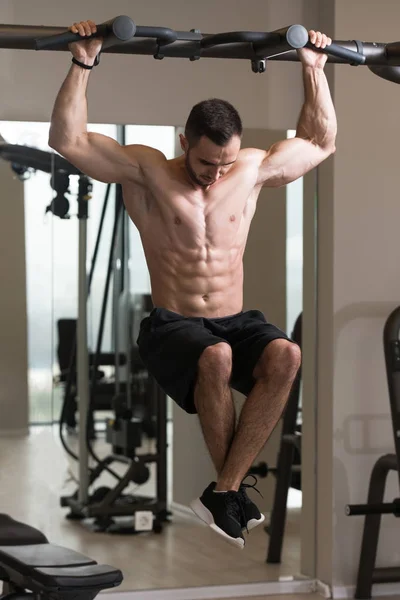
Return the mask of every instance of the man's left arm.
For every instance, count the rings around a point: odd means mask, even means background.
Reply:
[[[264,153],[259,169],[258,183],[270,187],[277,187],[285,185],[299,178],[318,165],[335,151],[335,143],[337,128],[336,116],[327,80],[324,71],[324,66],[328,55],[306,48],[298,50],[303,67],[303,75],[305,99],[298,122],[295,137],[275,143]],[[322,33],[313,31],[309,32],[310,40],[317,47],[323,48],[331,43],[331,39]]]

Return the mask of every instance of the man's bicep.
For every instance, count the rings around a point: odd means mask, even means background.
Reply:
[[[260,166],[258,183],[265,186],[272,187],[279,187],[287,184],[301,177],[314,168],[327,158],[331,152],[328,152],[312,142],[313,141],[297,137],[275,143],[271,147],[265,154]]]
[[[94,179],[107,183],[120,183],[130,179],[134,181],[140,182],[141,178],[140,159],[144,147],[140,147],[122,146],[114,139],[99,133],[88,132],[79,137],[74,144],[66,148],[61,148],[60,153],[68,160],[88,176]]]

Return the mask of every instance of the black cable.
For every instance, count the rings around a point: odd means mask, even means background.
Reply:
[[[109,257],[106,280],[104,290],[100,319],[96,351],[94,355],[92,377],[88,412],[88,416],[93,414],[94,410],[94,403],[97,380],[96,374],[99,357],[101,350],[104,328],[109,293],[109,289],[113,268],[113,264],[115,244],[117,236],[120,217],[123,205],[121,200],[117,205],[110,247]],[[104,460],[100,459],[94,451],[90,438],[90,424],[91,420],[89,417],[86,422],[86,439],[89,452],[93,459],[100,464],[104,464]],[[121,480],[120,476],[107,466],[104,468],[117,479]]]

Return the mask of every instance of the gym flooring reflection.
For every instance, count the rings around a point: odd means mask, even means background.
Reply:
[[[44,427],[32,427],[29,437],[1,437],[0,442],[0,512],[4,512],[41,530],[53,543],[62,545],[91,556],[99,562],[111,564],[124,572],[124,580],[119,590],[128,590],[238,584],[267,581],[276,581],[281,577],[293,576],[297,579],[300,566],[300,509],[289,509],[283,550],[283,560],[281,565],[269,565],[265,563],[267,536],[262,526],[253,530],[248,537],[245,549],[240,551],[228,545],[194,517],[181,513],[174,513],[172,524],[165,524],[162,534],[144,533],[136,535],[115,535],[93,532],[79,522],[68,521],[65,517],[69,509],[60,508],[60,496],[73,492],[77,488],[70,474],[77,475],[77,465],[69,462],[60,444],[56,428]],[[139,489],[140,494],[154,494],[154,477]],[[103,441],[99,440],[96,445],[100,455]],[[104,445],[105,454],[109,448]],[[108,482],[101,480],[100,485]]]

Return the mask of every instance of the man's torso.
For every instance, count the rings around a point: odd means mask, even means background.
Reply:
[[[251,221],[255,211],[260,188],[257,184],[258,167],[256,161],[252,161],[248,151],[242,150],[237,162],[227,175],[206,190],[193,187],[185,176],[180,159],[160,160],[152,167],[144,171],[142,185],[132,183],[124,184],[124,201],[130,217],[139,230],[150,274],[154,304],[185,315],[216,317],[239,312],[242,308],[242,294],[243,280],[242,259]]]

